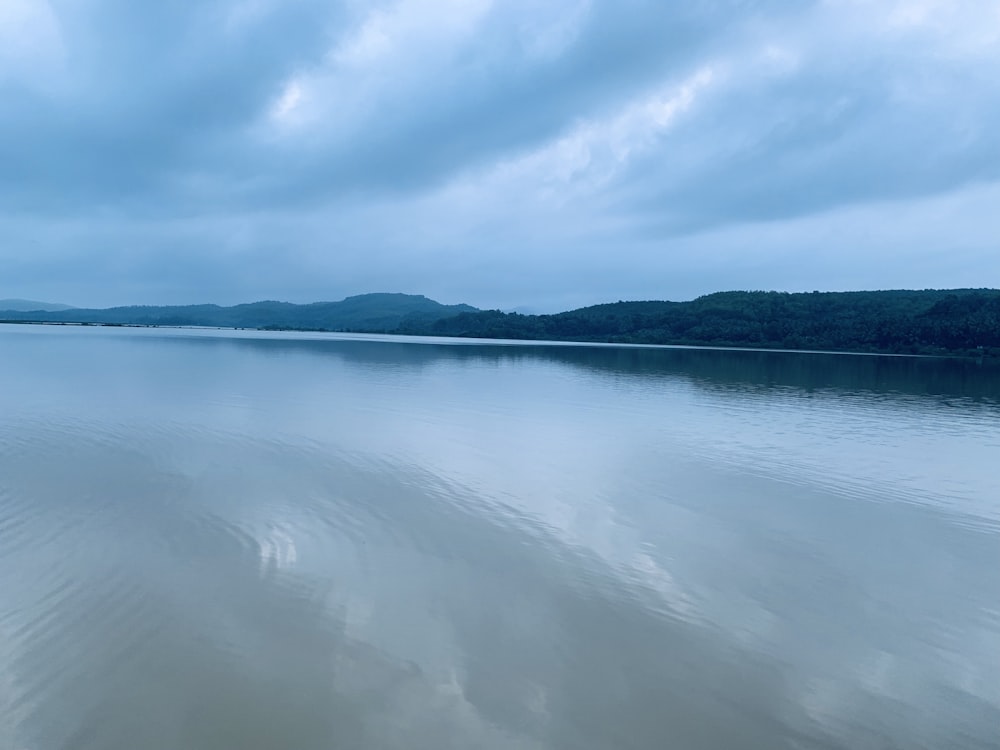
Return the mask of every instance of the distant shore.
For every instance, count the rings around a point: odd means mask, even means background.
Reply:
[[[311,333],[337,335],[396,337],[412,339],[444,339],[465,340],[471,343],[496,343],[534,345],[566,345],[633,348],[670,349],[780,353],[919,358],[943,358],[1000,361],[1000,352],[991,351],[956,353],[905,353],[847,350],[792,348],[764,346],[713,345],[685,343],[668,343],[660,344],[580,339],[551,339],[488,337],[362,330],[342,330],[264,326],[260,327],[245,327],[198,325],[178,325],[68,321],[0,320],[0,325],[10,325],[91,328],[186,330],[219,331],[245,331],[265,333]]]
[[[753,291],[718,292],[687,301],[620,301],[552,314],[536,315],[480,309],[464,304],[442,304],[423,295],[392,293],[363,294],[337,301],[306,304],[264,301],[225,307],[212,304],[176,306],[151,306],[35,311],[0,310],[0,318],[11,323],[60,324],[135,327],[204,327],[208,328],[367,333],[468,338],[687,346],[991,358],[1000,357],[1000,289],[948,289],[793,293]]]

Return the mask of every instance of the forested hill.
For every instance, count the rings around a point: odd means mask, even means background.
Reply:
[[[552,315],[524,315],[494,311],[467,313],[439,320],[429,327],[407,328],[406,332],[469,337],[592,341],[631,343],[754,347],[896,353],[1000,355],[1000,289],[889,291],[832,293],[723,292],[707,295],[688,302],[622,302],[598,305]]]
[[[726,292],[712,294],[686,302],[648,301],[604,304],[551,315],[528,315],[479,310],[467,305],[444,305],[419,295],[391,294],[365,294],[342,300],[301,305],[279,302],[259,302],[229,307],[210,305],[151,307],[146,306],[40,312],[0,311],[0,320],[145,325],[191,325],[250,328],[371,332],[468,337],[828,350],[864,352],[1000,356],[1000,289],[961,290],[887,291],[828,293]]]
[[[355,296],[336,302],[322,302],[300,305],[285,302],[265,301],[226,307],[214,305],[165,306],[133,306],[102,309],[76,309],[54,312],[0,310],[0,320],[15,321],[61,322],[131,325],[202,326],[350,331],[395,330],[401,327],[426,327],[443,317],[477,310],[469,305],[444,305],[421,295],[376,293]]]

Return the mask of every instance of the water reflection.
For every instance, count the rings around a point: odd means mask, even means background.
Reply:
[[[272,357],[298,356],[338,360],[377,371],[422,369],[442,363],[497,366],[544,362],[581,368],[615,377],[628,377],[640,379],[679,378],[707,388],[745,387],[762,388],[787,387],[809,391],[827,389],[854,391],[860,389],[877,393],[979,399],[1000,403],[1000,361],[954,358],[798,353],[776,351],[586,345],[338,334],[278,333],[184,329],[68,329],[57,327],[0,326],[9,341],[17,334],[34,340],[35,348],[48,348],[52,339],[118,340],[127,336],[131,347],[159,349],[165,340],[191,347],[253,351],[258,355]]]
[[[6,335],[0,335],[0,680],[0,748],[457,747],[617,748],[996,747],[1000,715],[1000,563],[995,382],[969,363],[836,357],[837,367],[778,363],[776,354],[673,351],[401,344],[393,342],[261,339],[96,331]]]

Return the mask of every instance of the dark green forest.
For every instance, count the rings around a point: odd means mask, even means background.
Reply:
[[[687,302],[645,301],[603,304],[546,316],[478,310],[468,305],[443,305],[420,295],[368,294],[333,302],[298,305],[281,302],[260,302],[230,307],[211,305],[160,307],[123,307],[98,310],[77,309],[51,312],[0,312],[0,319],[12,322],[53,322],[119,325],[208,326],[286,330],[341,331],[419,335],[646,344],[659,344],[1000,357],[1000,289],[962,289],[952,290],[787,293],[752,291],[717,292]]]
[[[707,295],[688,302],[622,302],[598,305],[552,315],[523,315],[493,311],[460,314],[408,332],[468,337],[589,341],[648,344],[699,345],[918,354],[1000,355],[1000,289],[822,293],[726,292]]]

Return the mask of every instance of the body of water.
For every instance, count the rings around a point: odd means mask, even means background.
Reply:
[[[784,353],[430,341],[379,337],[0,325],[0,750],[438,750],[442,748],[608,750],[1000,748],[1000,369],[970,361]]]

